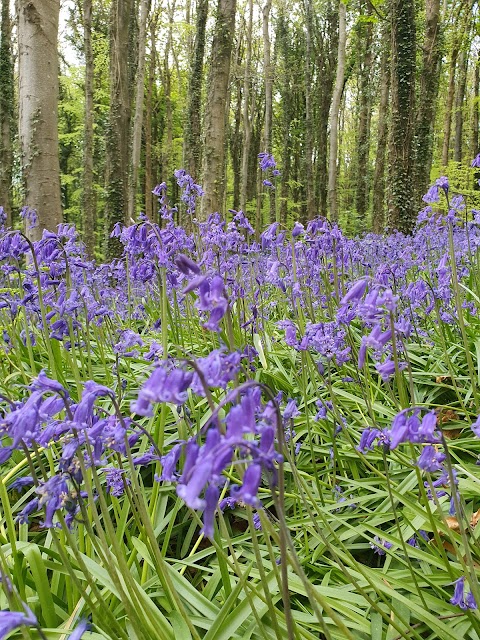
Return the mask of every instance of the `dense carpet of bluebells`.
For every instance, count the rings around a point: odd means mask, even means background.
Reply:
[[[480,396],[480,212],[469,212],[461,196],[449,193],[448,181],[442,177],[429,191],[414,234],[346,238],[336,226],[321,218],[286,230],[273,223],[258,238],[243,212],[230,212],[228,224],[216,213],[204,223],[192,222],[192,233],[175,225],[164,184],[157,187],[162,225],[145,220],[113,231],[125,249],[123,257],[105,265],[89,261],[73,227],[65,224],[33,245],[19,232],[3,228],[0,234],[0,462],[3,468],[0,480],[0,637],[137,639],[384,638],[480,638],[479,591]],[[176,175],[183,192],[181,207],[193,216],[201,189],[182,170]],[[277,171],[270,156],[262,156],[263,169]]]

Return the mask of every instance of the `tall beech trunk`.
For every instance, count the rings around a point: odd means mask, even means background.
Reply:
[[[252,133],[252,124],[253,114],[250,113],[251,105],[255,102],[250,100],[251,74],[252,42],[253,14],[253,0],[249,0],[249,9],[245,47],[245,61],[243,85],[243,111],[242,115],[243,127],[242,171],[242,180],[240,200],[240,208],[246,212],[247,197],[248,189],[249,163],[250,149]]]
[[[442,164],[445,168],[448,163],[451,132],[451,127],[452,113],[455,94],[455,78],[457,59],[459,51],[459,46],[455,42],[451,52],[449,71],[449,77],[444,121],[443,132],[442,159]]]
[[[84,38],[85,70],[85,108],[84,131],[84,159],[83,194],[84,240],[89,257],[93,258],[95,251],[95,228],[96,204],[94,186],[94,164],[93,160],[94,144],[94,64],[92,44],[92,0],[83,0]]]
[[[388,119],[390,87],[390,30],[389,26],[385,26],[382,41],[381,67],[380,74],[380,98],[378,118],[377,143],[376,158],[373,185],[373,202],[372,225],[374,233],[382,233],[385,221],[385,175],[386,155],[388,140]]]
[[[203,185],[205,194],[202,200],[201,214],[204,219],[211,213],[221,211],[225,190],[225,152],[227,101],[231,58],[234,35],[236,0],[218,0],[215,27],[213,37],[207,101],[205,112],[205,140],[203,164]]]
[[[470,154],[473,159],[479,152],[479,110],[480,88],[480,52],[478,52],[474,73],[474,86],[472,120],[472,133]]]
[[[131,171],[131,182],[129,192],[128,211],[128,215],[131,222],[135,221],[136,200],[141,150],[143,120],[145,87],[145,62],[147,21],[150,8],[151,0],[141,0],[138,41],[138,58],[136,84],[135,109],[132,134]]]
[[[24,204],[37,212],[38,224],[32,230],[27,222],[26,233],[31,240],[39,240],[45,228],[53,232],[62,221],[60,185],[58,122],[58,96],[59,92],[57,43],[60,0],[18,0],[19,97],[19,130],[22,170],[25,193]]]
[[[148,74],[146,102],[145,125],[145,214],[149,220],[154,220],[154,198],[152,191],[154,187],[153,180],[152,140],[152,122],[153,100],[153,89],[155,81],[156,54],[155,41],[157,15],[156,13],[150,24],[150,54]]]
[[[415,183],[416,205],[420,206],[422,196],[426,193],[429,184],[433,153],[433,138],[440,77],[442,57],[442,42],[440,26],[440,0],[426,0],[425,9],[426,15],[425,38],[423,49],[423,58],[420,76],[420,84],[416,120],[415,145]]]
[[[333,2],[329,1],[327,5],[326,24],[324,35],[317,32],[317,46],[315,62],[319,79],[316,90],[316,95],[318,102],[315,123],[317,136],[316,149],[316,164],[315,168],[316,178],[317,200],[320,214],[326,217],[328,208],[328,158],[329,118],[336,72],[338,48],[338,12],[335,8]]]
[[[234,121],[230,139],[231,159],[233,175],[233,209],[236,211],[241,209],[240,201],[241,199],[242,169],[242,140],[243,136],[241,131],[242,111],[242,87],[240,82],[237,82],[235,89],[235,100]]]
[[[12,27],[9,9],[9,0],[2,0],[1,7],[0,50],[0,205],[4,210],[6,217],[6,223],[9,228],[12,224],[12,165],[13,161],[12,140],[14,109],[14,85],[11,34]]]
[[[454,153],[454,161],[460,163],[462,159],[463,128],[464,120],[464,115],[463,111],[465,95],[468,66],[468,51],[462,50],[459,61],[459,66],[458,83],[456,92],[455,107],[455,130]]]
[[[361,56],[359,75],[359,107],[357,141],[357,172],[356,179],[355,208],[362,231],[366,228],[366,218],[368,210],[369,192],[369,170],[370,130],[372,101],[371,88],[371,70],[373,59],[373,23],[369,20],[359,29],[359,45]],[[371,16],[371,6],[367,4],[367,16]]]
[[[313,162],[313,123],[312,86],[313,82],[312,63],[312,41],[313,9],[311,4],[311,0],[305,0],[305,25],[306,49],[304,75],[305,77],[305,155],[306,177],[306,189],[307,193],[306,204],[306,219],[309,220],[313,219],[315,215],[315,192]]]
[[[408,233],[411,229],[416,217],[413,192],[414,182],[413,178],[414,152],[415,111],[416,34],[415,21],[415,0],[391,0],[392,35],[391,105],[390,165],[389,169],[390,193],[389,227]]]
[[[184,165],[188,173],[196,180],[200,180],[202,154],[201,137],[201,113],[203,74],[203,68],[205,51],[206,25],[208,14],[208,0],[198,0],[196,11],[196,32],[189,79],[188,94],[188,103],[185,127],[183,155],[184,159]]]
[[[337,182],[338,131],[338,122],[342,96],[344,87],[346,48],[346,4],[340,0],[339,5],[339,28],[338,51],[336,77],[331,106],[330,110],[329,125],[330,132],[329,137],[330,149],[329,153],[328,186],[328,195],[330,216],[333,221],[338,221]]]
[[[271,44],[269,30],[269,22],[272,3],[272,0],[267,0],[263,8],[263,22],[264,62],[265,98],[265,112],[264,135],[264,147],[267,152],[271,152],[272,125],[273,105],[272,99],[273,87],[273,72],[271,62]]]
[[[272,4],[272,0],[266,0],[263,9],[263,19],[262,23],[264,51],[264,72],[265,94],[265,111],[264,134],[264,149],[268,152],[272,151],[273,102],[273,70],[271,62],[271,43],[269,29],[270,16]],[[275,219],[275,191],[271,189],[269,192],[270,218],[270,222]]]
[[[133,5],[133,0],[112,0],[110,12],[110,64],[109,68],[110,86],[110,105],[109,120],[106,143],[106,199],[105,214],[106,254],[107,260],[121,255],[122,247],[117,238],[110,238],[111,232],[116,223],[125,223],[127,214],[130,157],[129,150],[131,109],[129,78],[129,26]]]
[[[290,133],[291,126],[294,110],[293,77],[293,66],[290,62],[292,51],[290,39],[290,32],[286,16],[281,12],[277,20],[276,41],[278,49],[282,59],[280,80],[281,84],[280,92],[282,101],[281,120],[281,155],[282,177],[280,185],[280,202],[279,206],[281,223],[286,224],[288,211],[288,200],[290,192],[289,184],[290,180],[292,137]]]

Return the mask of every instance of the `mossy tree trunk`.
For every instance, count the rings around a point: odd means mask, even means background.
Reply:
[[[414,202],[414,171],[415,90],[416,56],[415,0],[391,0],[391,66],[391,106],[390,156],[389,177],[390,196],[388,224],[390,228],[408,233],[412,229],[416,217]]]
[[[12,222],[12,166],[13,160],[12,147],[14,108],[14,89],[12,47],[11,43],[12,27],[9,6],[9,0],[2,0],[1,7],[0,52],[0,206],[3,206],[7,226],[11,226]]]
[[[125,223],[127,216],[129,178],[129,151],[131,111],[131,94],[129,84],[130,77],[129,60],[129,47],[130,43],[129,30],[133,4],[133,0],[112,0],[110,14],[110,65],[109,69],[110,83],[110,102],[109,121],[106,139],[106,206],[105,213],[106,257],[110,259],[121,255],[122,247],[118,239],[110,237],[113,227],[118,223]]]

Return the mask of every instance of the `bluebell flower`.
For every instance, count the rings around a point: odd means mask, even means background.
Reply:
[[[390,549],[394,545],[388,541],[384,539],[380,539],[377,535],[374,539],[370,544],[370,545],[374,552],[381,556],[386,555],[386,550]]]
[[[477,608],[477,604],[471,592],[465,593],[465,578],[466,577],[462,576],[454,582],[455,587],[453,595],[449,602],[454,605],[459,607],[464,610]]]
[[[443,470],[443,466],[442,464],[446,457],[446,455],[442,453],[437,451],[434,446],[430,445],[426,445],[423,449],[421,454],[417,461],[418,467],[423,470],[431,473]]]
[[[85,632],[89,631],[91,627],[90,623],[85,619],[79,621],[73,632],[68,636],[68,640],[80,640],[84,636]]]
[[[39,625],[37,618],[27,605],[24,605],[25,609],[25,613],[13,611],[0,611],[0,640],[3,640],[10,632],[23,626],[32,627],[38,627]]]

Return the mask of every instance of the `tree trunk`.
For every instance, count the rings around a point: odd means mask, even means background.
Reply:
[[[135,110],[132,135],[131,178],[131,184],[129,192],[128,211],[128,215],[130,222],[135,222],[136,204],[136,199],[141,150],[145,85],[145,63],[146,41],[146,29],[151,0],[141,0],[138,42],[138,59],[136,85]]]
[[[94,141],[94,64],[92,44],[92,0],[83,0],[84,36],[85,71],[85,110],[84,133],[84,164],[83,187],[84,240],[89,257],[93,259],[95,252],[95,227],[96,207],[94,185],[94,165],[93,161]]]
[[[263,30],[264,52],[265,95],[265,112],[264,135],[264,147],[266,152],[271,152],[272,122],[272,110],[273,76],[271,66],[271,45],[269,31],[269,21],[272,3],[272,0],[266,0],[263,10]]]
[[[59,91],[57,42],[60,0],[19,0],[18,5],[19,88],[19,130],[22,170],[25,192],[24,205],[36,211],[38,220],[35,228],[30,228],[30,224],[26,223],[26,233],[31,240],[39,240],[45,228],[54,232],[62,220],[60,184],[58,125],[58,95]]]
[[[480,87],[480,51],[477,55],[474,74],[474,87],[472,121],[471,156],[473,159],[479,152],[479,109]]]
[[[263,30],[264,52],[264,71],[265,93],[265,111],[264,134],[264,150],[271,153],[272,149],[273,104],[273,71],[271,61],[271,43],[269,31],[269,23],[272,4],[272,0],[266,0],[263,10]],[[275,191],[271,188],[269,194],[270,216],[270,221],[274,221],[276,216],[275,211]]]
[[[388,139],[388,120],[390,85],[390,29],[385,26],[382,41],[382,46],[380,80],[380,98],[378,119],[377,142],[376,160],[373,184],[373,202],[372,225],[374,233],[380,233],[383,231],[385,219],[385,168],[386,154]]]
[[[129,26],[133,5],[133,0],[112,0],[110,12],[110,109],[106,145],[106,201],[105,214],[106,254],[107,260],[120,255],[122,248],[118,240],[109,236],[115,224],[125,222],[127,211],[129,178],[129,149],[131,110],[129,79]]]
[[[13,162],[12,145],[12,140],[14,109],[14,87],[11,32],[12,27],[9,9],[9,0],[2,0],[1,9],[0,54],[0,205],[3,209],[6,216],[6,224],[9,228],[12,224],[12,166]]]
[[[468,65],[468,51],[462,50],[460,55],[459,66],[458,86],[457,87],[455,105],[455,131],[454,154],[454,161],[460,163],[462,159],[463,126],[464,120],[463,108],[465,96]]]
[[[156,15],[154,20],[153,18],[150,25],[150,54],[147,89],[145,123],[145,214],[149,220],[154,220],[153,209],[154,198],[152,191],[154,187],[153,181],[152,150],[152,121],[153,99],[153,88],[155,81],[156,51],[155,47]]]
[[[324,35],[318,34],[318,45],[316,53],[316,66],[319,80],[315,94],[318,100],[318,105],[315,119],[317,136],[316,149],[316,180],[317,198],[320,215],[326,216],[328,208],[328,158],[329,118],[336,72],[338,48],[338,12],[335,8],[334,3],[329,2],[327,6],[326,23]]]
[[[313,82],[312,65],[312,39],[313,9],[311,4],[311,0],[305,0],[305,7],[306,50],[305,61],[305,67],[304,71],[305,77],[305,145],[306,167],[306,189],[307,193],[306,204],[306,214],[307,220],[313,219],[315,215],[315,191],[313,165],[313,132],[312,99],[311,90]]]
[[[457,44],[454,44],[451,54],[449,73],[449,78],[444,122],[443,133],[442,158],[442,163],[443,167],[447,166],[449,158],[449,152],[451,129],[451,124],[452,114],[455,92],[455,78],[456,66],[459,48]]]
[[[359,111],[357,141],[357,169],[356,182],[355,205],[357,216],[361,230],[365,230],[369,198],[369,164],[371,109],[371,69],[373,61],[373,25],[370,20],[359,29],[361,57],[359,75]],[[367,15],[371,16],[372,11],[370,5],[367,5]]]
[[[420,205],[422,196],[426,193],[430,180],[433,152],[433,138],[442,58],[442,46],[440,28],[440,0],[426,0],[425,10],[426,14],[425,40],[423,47],[423,60],[420,78],[420,86],[416,120],[415,147],[415,182],[416,206]]]
[[[337,166],[338,144],[338,120],[344,85],[345,71],[346,43],[346,7],[344,1],[339,1],[339,32],[337,66],[336,77],[331,106],[330,110],[329,125],[330,132],[329,137],[330,149],[329,153],[328,186],[328,193],[330,216],[333,221],[338,221],[337,184]]]
[[[241,209],[240,200],[241,196],[242,172],[242,135],[241,131],[242,111],[242,90],[241,83],[237,82],[235,87],[236,91],[233,129],[231,133],[230,143],[232,168],[233,172],[233,201],[232,208],[236,211]]]
[[[185,170],[196,180],[200,180],[201,164],[201,110],[204,56],[205,51],[206,25],[208,14],[208,0],[198,0],[197,5],[195,41],[189,80],[187,115],[185,125],[184,146],[183,150]]]
[[[201,215],[205,219],[209,213],[221,211],[225,189],[225,156],[226,122],[228,88],[235,21],[236,0],[218,0],[215,28],[213,37],[207,101],[205,113],[205,142],[203,164],[203,183],[205,194],[202,200]]]
[[[252,130],[252,117],[250,113],[251,62],[252,52],[253,5],[253,0],[249,0],[249,14],[246,38],[245,51],[245,61],[243,91],[243,112],[242,116],[243,124],[243,133],[242,166],[242,181],[240,201],[240,207],[245,213],[246,209],[248,188],[249,164],[250,149]]]
[[[392,32],[391,113],[390,175],[391,197],[389,216],[389,227],[408,233],[415,222],[415,212],[413,190],[414,129],[416,49],[415,6],[414,0],[391,0]]]

